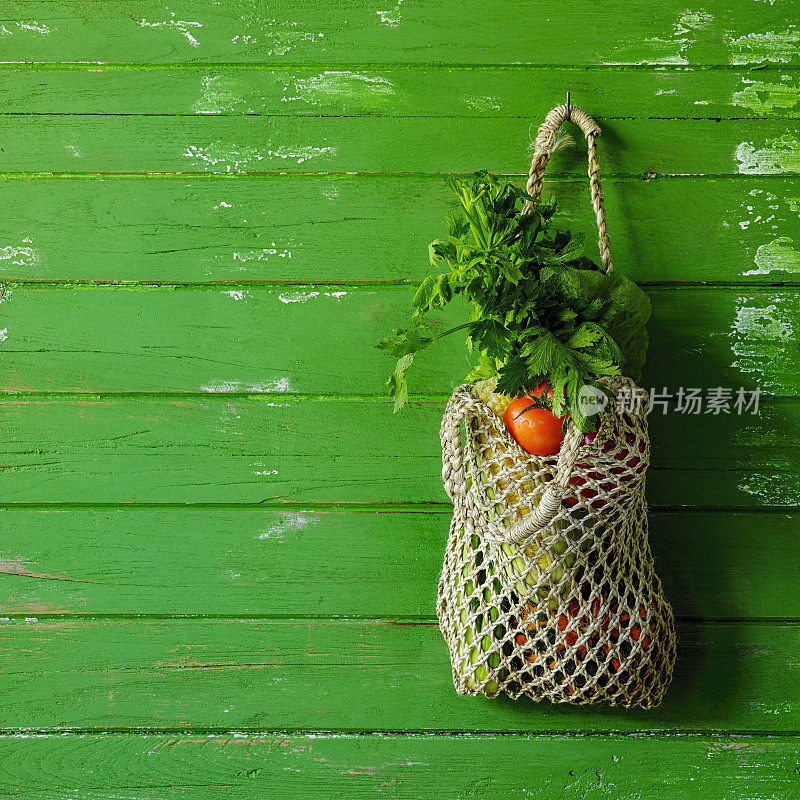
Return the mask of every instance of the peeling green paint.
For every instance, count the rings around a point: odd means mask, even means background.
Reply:
[[[647,37],[640,39],[633,39],[614,48],[611,54],[603,63],[609,65],[639,65],[652,63],[687,66],[690,62],[687,52],[696,39],[696,32],[709,28],[715,18],[707,12],[686,10],[680,13],[672,28],[672,38]]]
[[[788,29],[784,31],[757,33],[753,32],[739,37],[728,36],[728,43],[730,50],[730,64],[735,65],[755,64],[764,62],[781,63],[787,64],[800,62],[800,30],[794,29]]]
[[[800,172],[800,142],[788,133],[759,148],[752,142],[744,142],[737,147],[735,157],[739,174],[769,174],[792,173]]]
[[[755,80],[745,77],[741,78],[744,88],[734,93],[731,100],[734,105],[749,109],[758,113],[769,114],[779,109],[792,109],[800,104],[800,87],[792,83],[790,75],[782,75],[780,83]]]
[[[744,272],[743,276],[762,275],[767,275],[777,272],[800,273],[800,252],[794,246],[794,241],[787,237],[779,237],[766,244],[760,246],[757,250],[755,259],[756,269]]]

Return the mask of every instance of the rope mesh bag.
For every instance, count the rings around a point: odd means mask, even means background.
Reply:
[[[546,458],[529,454],[518,445],[502,422],[503,407],[510,399],[492,393],[493,380],[456,388],[448,403],[441,427],[444,486],[455,506],[438,593],[438,618],[450,652],[455,686],[459,694],[520,697],[578,704],[598,703],[649,708],[659,704],[671,680],[676,651],[673,615],[654,570],[648,539],[645,476],[650,454],[645,395],[628,377],[605,378],[608,393],[634,401],[605,409],[592,442],[570,420],[558,455]],[[595,143],[601,129],[583,110],[563,105],[550,112],[538,132],[527,188],[530,197],[540,197],[545,166],[557,144],[556,131],[567,118],[579,125],[588,143],[591,197],[598,224],[601,258],[606,273],[612,270]]]

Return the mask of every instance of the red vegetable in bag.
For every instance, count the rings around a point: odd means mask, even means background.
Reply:
[[[414,299],[414,324],[380,343],[399,360],[388,383],[398,409],[407,399],[406,374],[416,355],[443,335],[423,325],[421,318],[461,294],[474,305],[469,321],[445,333],[467,329],[470,349],[479,352],[477,367],[451,397],[441,425],[444,486],[455,506],[439,588],[437,612],[452,664],[457,692],[560,702],[652,707],[659,704],[670,681],[675,658],[674,617],[654,571],[648,543],[643,477],[650,460],[647,421],[640,407],[632,414],[610,407],[600,416],[581,405],[585,386],[619,395],[639,391],[633,382],[643,364],[649,304],[640,289],[612,271],[595,148],[599,127],[584,111],[572,108],[572,120],[582,128],[589,146],[591,196],[599,228],[602,269],[570,249],[570,235],[549,229],[552,210],[539,202],[545,164],[557,145],[556,130],[567,117],[565,106],[552,111],[540,129],[525,193],[484,173],[449,180],[461,203],[462,214],[448,214],[448,238],[431,244],[431,263],[446,270],[423,281]]]

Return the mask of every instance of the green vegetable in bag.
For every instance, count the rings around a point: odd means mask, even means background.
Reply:
[[[650,301],[637,285],[619,273],[606,274],[591,260],[579,255],[581,241],[552,225],[556,206],[535,200],[511,183],[503,183],[485,171],[466,177],[451,176],[446,181],[458,197],[459,211],[448,211],[445,222],[449,236],[430,243],[430,262],[438,271],[423,280],[414,296],[411,328],[399,329],[376,345],[398,359],[387,385],[398,411],[408,399],[407,375],[416,355],[444,336],[466,329],[469,352],[477,351],[477,362],[467,378],[471,381],[497,377],[496,392],[514,397],[528,394],[544,380],[553,386],[553,413],[562,418],[567,412],[582,432],[596,430],[596,417],[586,417],[577,397],[584,384],[603,388],[599,381],[605,376],[626,375],[638,381],[647,350],[646,323],[650,315]],[[437,334],[427,315],[443,308],[460,294],[469,310],[469,322]],[[522,215],[522,208],[527,201],[534,202],[530,212]]]

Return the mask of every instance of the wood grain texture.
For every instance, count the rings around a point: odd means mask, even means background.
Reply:
[[[31,279],[194,282],[217,281],[373,282],[422,279],[428,272],[427,244],[444,233],[443,218],[452,196],[440,178],[277,177],[236,180],[221,176],[143,180],[19,179],[2,182],[5,214],[0,215],[0,275],[4,280]],[[632,279],[650,281],[732,281],[757,284],[799,280],[800,268],[800,178],[774,175],[729,178],[629,179],[605,178],[603,184],[615,264]],[[596,230],[585,180],[548,181],[544,191],[558,200],[562,225],[586,235],[585,252],[594,254]]]
[[[416,117],[508,120],[517,117],[538,124],[569,85],[575,105],[587,104],[595,118],[764,119],[796,119],[800,116],[799,75],[782,67],[753,72],[748,67],[720,70],[686,70],[562,67],[519,67],[427,68],[387,67],[260,69],[222,66],[194,67],[187,65],[169,71],[145,69],[50,69],[45,76],[38,67],[0,70],[0,95],[4,98],[3,113],[128,115],[305,116],[313,117],[340,116]]]
[[[774,796],[797,800],[798,741],[795,737],[727,736],[658,739],[623,736],[599,736],[582,739],[561,736],[343,735],[263,734],[259,735],[74,735],[0,739],[0,782],[8,796],[25,800],[52,800],[55,796],[86,800],[112,796],[156,800],[173,795],[192,800],[260,800],[266,796],[277,798],[318,798],[340,796],[361,800],[388,795],[399,800],[426,798],[500,797],[525,798],[533,793],[541,800],[595,800],[608,797],[645,797],[663,800],[696,796],[699,786],[709,796],[740,800]]]
[[[0,9],[0,284],[0,526],[0,797],[33,800],[200,800],[274,797],[521,798],[800,798],[800,686],[797,513],[800,490],[800,304],[800,46],[795,0],[708,0],[700,8],[668,3],[438,0],[334,3],[190,0],[18,0]],[[445,348],[413,377],[418,396],[401,416],[378,396],[388,361],[370,345],[405,317],[410,286],[427,272],[426,245],[439,234],[448,195],[439,175],[484,167],[520,177],[532,130],[566,90],[604,125],[600,151],[616,265],[633,279],[656,283],[647,385],[759,386],[771,395],[758,416],[652,416],[653,465],[648,477],[653,551],[679,620],[680,648],[675,682],[663,707],[647,714],[456,697],[432,604],[450,513],[441,485],[438,428],[445,395],[467,369],[458,347]],[[566,224],[595,238],[586,192],[584,150],[577,148],[555,156],[549,186],[562,204]]]
[[[790,0],[779,0],[767,7],[742,0],[706,0],[701,11],[687,11],[684,4],[667,3],[657,6],[610,0],[599,5],[583,0],[571,4],[504,0],[490,5],[472,0],[457,3],[447,0],[421,4],[351,2],[338,7],[307,0],[278,0],[261,12],[244,0],[217,5],[211,0],[172,2],[168,9],[153,0],[101,2],[17,0],[3,13],[5,62],[143,62],[151,64],[195,64],[225,62],[281,64],[404,63],[479,64],[516,63],[584,65],[657,64],[670,66],[697,65],[798,65],[795,33],[786,16],[795,8]]]
[[[0,495],[6,502],[153,503],[265,502],[426,503],[446,501],[441,481],[441,453],[438,432],[445,398],[412,403],[402,414],[393,415],[389,401],[320,398],[307,401],[273,396],[228,397],[217,395],[208,399],[158,399],[8,400],[0,404]],[[655,506],[760,508],[797,505],[800,494],[800,401],[763,403],[758,416],[651,414],[652,468],[648,476],[648,497]]]
[[[13,286],[6,288],[2,303],[3,332],[0,383],[3,391],[120,392],[268,392],[314,394],[384,394],[384,382],[394,362],[374,345],[394,329],[409,325],[413,287],[382,287],[369,290],[338,286],[257,288],[131,290]],[[750,289],[650,288],[653,311],[648,327],[650,343],[643,385],[677,392],[679,387],[742,387],[780,396],[800,395],[800,351],[796,346],[800,324],[800,297],[795,289]],[[409,379],[412,393],[448,393],[463,381],[470,368],[463,334],[452,336],[418,358]],[[468,319],[462,304],[457,302],[438,318],[441,325],[457,325]]]
[[[229,118],[216,116],[126,116],[13,114],[0,116],[0,136],[4,143],[0,159],[1,172],[274,174],[295,173],[441,174],[486,169],[492,172],[525,174],[529,165],[527,150],[540,118],[486,119],[359,116],[355,117],[251,116]],[[600,119],[603,134],[597,149],[604,174],[671,175],[700,174],[727,175],[800,174],[800,122],[792,120],[723,120],[625,119]],[[556,154],[547,169],[551,174],[586,175],[586,150],[577,147]]]
[[[146,620],[50,620],[0,620],[0,666],[7,678],[0,723],[4,728],[117,729],[152,727],[159,729],[252,730],[478,731],[489,732],[743,731],[778,732],[797,729],[800,713],[794,688],[800,678],[796,654],[800,641],[800,628],[796,624],[763,622],[755,625],[737,623],[679,624],[680,643],[674,682],[662,706],[651,711],[582,707],[458,696],[453,689],[446,647],[436,623],[403,624],[390,621]]]
[[[325,615],[432,619],[435,614],[435,595],[451,513],[445,506],[434,510],[371,509],[367,511],[315,508],[286,509],[214,508],[190,509],[160,508],[6,508],[0,512],[0,615],[102,614],[217,615],[245,614],[295,617]],[[784,588],[793,584],[800,564],[796,544],[799,515],[770,513],[653,512],[650,517],[650,542],[665,590],[679,618],[800,618],[800,597]]]

